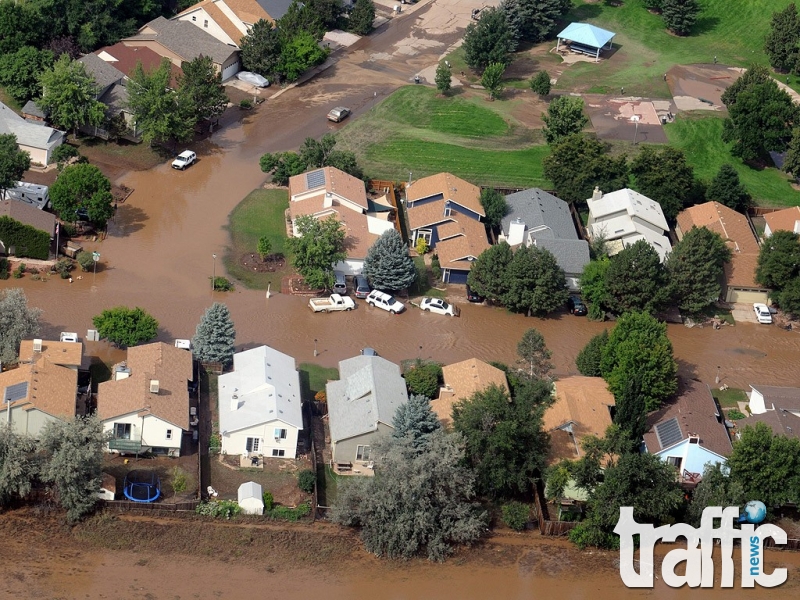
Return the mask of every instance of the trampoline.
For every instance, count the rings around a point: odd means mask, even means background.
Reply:
[[[149,503],[156,501],[160,495],[160,481],[155,471],[151,470],[134,470],[127,474],[124,481],[124,488],[123,492],[126,498],[134,502]]]

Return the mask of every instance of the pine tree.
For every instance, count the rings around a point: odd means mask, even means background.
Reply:
[[[608,330],[604,330],[602,333],[595,335],[579,353],[576,358],[576,365],[581,375],[592,377],[602,376],[602,372],[601,365],[603,350],[608,341]]]
[[[530,84],[530,89],[541,97],[546,96],[550,93],[551,87],[551,82],[549,74],[545,71],[539,71],[536,76],[531,79]]]
[[[689,34],[696,21],[700,11],[700,7],[696,0],[663,0],[662,5],[662,17],[667,28],[678,35],[684,36]]]
[[[408,288],[414,281],[416,277],[416,271],[413,261],[409,255],[407,244],[403,242],[398,230],[392,229],[383,233],[370,248],[365,259],[363,272],[368,278],[373,287],[380,290],[396,291]]]
[[[772,67],[782,71],[792,71],[797,69],[800,50],[798,43],[800,39],[800,18],[795,4],[791,3],[784,10],[773,13],[769,32],[766,37],[764,49],[769,58]]]
[[[642,376],[636,373],[625,383],[621,394],[615,397],[616,408],[614,421],[629,437],[634,447],[639,445],[644,434],[647,430],[647,411],[645,398],[642,387]]]
[[[446,94],[451,88],[451,72],[450,68],[445,61],[441,61],[437,67],[435,75],[435,81],[437,89],[443,94]]]
[[[194,354],[201,362],[219,362],[226,366],[232,362],[235,346],[235,330],[227,305],[220,303],[214,303],[205,313],[197,327],[193,340]]]
[[[796,178],[794,179],[800,178],[800,128],[794,128],[791,139],[788,145],[786,155],[783,166],[784,171],[792,174]]]
[[[420,449],[427,447],[432,433],[442,428],[436,414],[432,410],[429,399],[422,395],[411,395],[406,403],[399,406],[395,414],[393,421],[394,432],[392,437],[399,438],[410,438],[413,447]]]
[[[516,42],[514,36],[509,27],[504,11],[493,8],[488,8],[481,11],[481,16],[477,23],[471,23],[466,30],[463,45],[466,63],[473,69],[482,70],[492,63],[510,64],[511,54],[516,48]]]
[[[373,0],[356,0],[352,11],[349,18],[349,30],[355,34],[363,36],[369,34],[372,30],[375,17],[375,8]]]
[[[530,378],[544,378],[554,365],[549,361],[553,354],[546,346],[545,341],[542,335],[538,330],[531,328],[525,332],[517,347],[517,351],[519,358],[517,362],[523,367],[522,371]]]
[[[744,212],[752,205],[752,197],[739,179],[739,175],[733,166],[729,164],[723,164],[707,189],[706,196],[709,201],[716,201],[738,212]]]

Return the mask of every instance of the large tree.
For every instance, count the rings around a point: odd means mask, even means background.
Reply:
[[[549,361],[553,354],[547,347],[543,336],[538,330],[531,328],[526,331],[517,346],[518,362],[522,368],[521,372],[531,379],[535,378],[542,379],[546,377],[554,365]]]
[[[128,347],[152,340],[158,335],[158,321],[144,310],[138,307],[132,309],[124,306],[119,306],[114,308],[103,310],[102,313],[93,317],[93,323],[98,332],[99,336],[120,347]]]
[[[62,55],[54,64],[52,68],[41,74],[40,83],[43,89],[43,96],[36,104],[49,114],[50,121],[56,126],[66,130],[72,129],[76,134],[79,127],[83,125],[101,126],[104,121],[106,106],[97,100],[97,85],[93,77],[87,72],[84,64],[71,59],[66,55]]]
[[[307,167],[301,156],[294,152],[280,152],[278,153],[267,153],[261,156],[259,165],[262,171],[272,175],[272,182],[278,185],[286,186],[292,176],[298,175],[306,171]]]
[[[412,446],[420,449],[429,447],[432,435],[441,429],[441,424],[437,416],[433,411],[428,397],[421,395],[411,394],[407,402],[398,407],[393,418],[393,437],[402,439],[406,438],[410,439]]]
[[[354,477],[340,485],[331,520],[342,525],[360,527],[361,538],[367,551],[379,556],[408,559],[420,555],[436,561],[444,560],[458,545],[469,544],[479,539],[485,529],[488,518],[476,502],[475,477],[473,470],[464,465],[465,451],[461,436],[438,431],[429,436],[427,447],[420,448],[409,438],[394,438],[375,445],[376,455],[381,457],[375,463],[376,477]]]
[[[283,43],[278,71],[284,80],[291,82],[296,81],[305,71],[324,62],[328,55],[328,49],[320,46],[317,39],[311,32],[302,31],[289,38]]]
[[[774,294],[775,300],[783,311],[795,318],[800,317],[800,277],[795,277],[788,282],[780,291]]]
[[[40,13],[34,4],[29,2],[18,2],[14,0],[0,0],[0,56],[14,53],[25,46],[32,47],[39,46],[46,37],[48,32]]]
[[[579,281],[582,295],[585,301],[589,303],[588,317],[593,320],[605,320],[606,312],[612,310],[613,303],[608,291],[606,283],[606,275],[611,264],[610,259],[606,256],[597,260],[593,260],[585,265]]]
[[[282,51],[283,39],[281,32],[270,22],[260,18],[242,39],[241,46],[241,54],[243,67],[249,71],[257,73],[274,80],[277,73]]]
[[[504,195],[500,192],[492,188],[486,188],[481,190],[480,201],[485,213],[486,224],[491,228],[498,227],[502,219],[508,212],[509,208]]]
[[[602,376],[602,370],[601,366],[603,353],[609,339],[608,330],[603,330],[603,332],[592,337],[585,347],[579,352],[576,358],[576,365],[581,375],[592,377],[598,377]]]
[[[628,183],[628,166],[625,156],[615,157],[610,156],[604,144],[583,134],[575,134],[560,141],[553,146],[550,154],[543,159],[544,174],[553,184],[560,198],[568,202],[582,202],[591,197],[594,188],[598,187],[602,190],[616,190],[626,187]]]
[[[548,250],[535,245],[519,247],[515,252],[512,260],[506,271],[506,292],[502,298],[503,304],[510,309],[543,316],[563,306],[569,294],[563,269],[559,266],[553,254]]]
[[[193,351],[199,361],[212,363],[218,362],[226,366],[232,364],[235,347],[236,331],[228,308],[225,304],[215,302],[205,312],[196,328],[195,334],[192,341]]]
[[[643,435],[647,430],[647,409],[643,384],[643,378],[640,373],[636,373],[628,380],[624,382],[622,389],[615,399],[615,407],[614,422],[632,442],[630,450],[635,451],[641,443]]]
[[[700,7],[697,0],[661,0],[661,13],[665,24],[668,29],[678,35],[683,36],[688,35],[696,22],[700,12]]]
[[[319,141],[311,137],[307,137],[304,141],[299,150],[299,155],[307,169],[320,168],[326,166],[330,156],[334,150],[336,143],[336,137],[329,133],[322,136]]]
[[[681,311],[691,314],[697,314],[715,302],[720,295],[724,264],[730,260],[731,252],[719,234],[704,227],[694,227],[684,234],[683,238],[672,248],[665,263],[669,286],[671,301],[676,303]]]
[[[538,72],[536,76],[532,77],[529,84],[531,90],[536,93],[541,97],[547,96],[550,92],[551,88],[551,79],[547,71],[542,70]]]
[[[24,499],[30,492],[38,476],[40,466],[36,454],[39,444],[33,437],[16,433],[10,424],[2,423],[0,427],[0,507],[5,506],[15,500]]]
[[[505,11],[493,8],[488,8],[481,11],[479,20],[475,23],[468,25],[464,38],[463,46],[465,53],[465,61],[471,68],[481,71],[490,64],[495,63],[509,64],[511,60],[511,54],[516,48],[516,42],[507,22]]]
[[[295,225],[298,234],[287,241],[294,258],[294,266],[303,277],[308,285],[314,288],[331,289],[334,282],[334,265],[346,259],[347,255],[345,248],[345,232],[344,227],[340,221],[332,217],[317,219],[309,215],[297,217]]]
[[[642,194],[659,203],[665,216],[668,220],[673,221],[681,210],[690,202],[695,186],[695,179],[693,169],[687,162],[685,155],[682,150],[670,146],[666,146],[658,150],[649,145],[643,147],[638,156],[631,162],[630,169],[636,180],[636,187]]]
[[[316,40],[321,40],[325,32],[324,14],[316,10],[311,2],[300,2],[297,0],[292,0],[286,13],[275,23],[285,42],[291,39],[296,35],[300,33],[310,33]],[[324,2],[327,0],[320,0]]]
[[[42,73],[53,66],[54,58],[53,53],[48,50],[39,50],[29,46],[25,46],[13,53],[0,55],[0,84],[15,100],[21,104],[39,95],[41,91],[39,80]]]
[[[631,312],[623,315],[617,322],[603,350],[601,365],[603,377],[607,382],[610,390],[615,397],[622,396],[628,381],[637,376],[641,376],[641,391],[648,411],[656,410],[662,402],[671,397],[677,391],[677,364],[673,357],[672,345],[666,333],[666,324],[659,322],[647,313],[639,312]]]
[[[509,26],[516,40],[521,41],[523,40],[538,43],[550,38],[554,34],[562,16],[567,13],[572,6],[570,0],[503,0],[500,5],[500,9],[505,13]]]
[[[692,526],[699,526],[702,519],[703,510],[707,507],[722,507],[737,506],[742,507],[750,499],[746,497],[742,484],[731,477],[728,468],[722,463],[708,463],[704,469],[701,480],[692,494],[692,498],[687,511],[688,521]]]
[[[732,154],[746,161],[768,160],[770,151],[784,151],[791,138],[793,128],[797,122],[798,110],[788,93],[780,89],[777,84],[771,77],[767,68],[761,65],[753,65],[723,93],[722,100],[728,110],[728,118],[724,121],[723,141],[733,143],[731,150]]]
[[[606,272],[605,283],[611,307],[616,313],[620,314],[631,311],[645,311],[653,314],[664,308],[669,299],[669,291],[667,287],[667,276],[658,254],[646,240],[639,240],[621,251],[610,259],[610,264]]]
[[[413,261],[409,255],[408,246],[403,241],[397,229],[391,229],[384,232],[373,244],[368,251],[364,263],[363,273],[367,276],[372,286],[381,290],[396,291],[408,288],[414,281],[416,277],[416,271]]]
[[[795,3],[791,3],[784,10],[774,12],[771,19],[770,30],[766,36],[764,49],[773,68],[786,72],[796,70],[798,66],[798,59],[800,55],[800,19]]]
[[[509,280],[506,274],[513,259],[513,253],[510,246],[505,242],[501,242],[483,251],[473,264],[468,276],[467,282],[475,293],[494,302],[500,302],[507,292]]]
[[[514,398],[510,398],[504,389],[493,385],[456,404],[453,408],[453,428],[465,437],[467,460],[476,470],[479,489],[482,494],[496,498],[502,498],[531,493],[533,483],[543,467],[549,444],[548,436],[542,429],[542,413],[551,400],[551,385],[541,380],[530,380],[519,385],[515,390]]]
[[[752,204],[752,197],[745,186],[740,181],[739,176],[735,168],[731,165],[726,163],[722,165],[706,190],[706,198],[710,201],[717,201],[738,212],[744,213]]]
[[[12,134],[0,134],[0,197],[3,197],[3,193],[7,189],[14,186],[22,177],[25,171],[29,169],[31,162],[29,153],[20,149],[17,143],[16,135]]]
[[[40,326],[39,321],[42,311],[37,308],[29,308],[24,290],[17,288],[11,288],[4,290],[0,290],[0,363],[5,364],[13,363],[17,361],[20,342],[24,339],[31,338],[38,334]]]
[[[791,138],[787,146],[786,154],[782,168],[786,172],[791,173],[794,177],[796,179],[800,178],[800,127],[795,127],[792,132]]]
[[[111,193],[111,183],[96,166],[85,163],[79,163],[65,167],[49,190],[52,206],[64,221],[78,221],[77,211],[85,210],[89,220],[100,228],[104,227],[113,214],[113,197]]]
[[[778,230],[765,240],[760,249],[756,271],[756,281],[769,288],[780,290],[792,280],[800,275],[800,235],[786,230]]]
[[[356,0],[349,17],[348,24],[348,29],[355,34],[363,36],[368,35],[372,30],[376,14],[375,7],[373,0]]]
[[[445,95],[450,91],[451,87],[452,74],[447,62],[448,61],[440,61],[436,68],[435,79],[436,87],[441,94]]]
[[[490,100],[494,100],[500,97],[504,88],[503,77],[506,67],[506,63],[494,62],[486,65],[481,78],[481,86],[489,92]]]
[[[179,88],[182,100],[192,106],[196,119],[213,120],[219,117],[225,110],[229,101],[221,80],[221,73],[216,70],[211,57],[201,56],[182,64],[183,74],[179,81]]]
[[[557,97],[550,102],[547,112],[542,118],[545,124],[543,131],[548,144],[553,145],[571,135],[580,133],[588,123],[589,119],[584,113],[584,100],[579,97],[565,95]]]

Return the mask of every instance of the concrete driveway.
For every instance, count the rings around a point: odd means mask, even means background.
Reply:
[[[753,308],[753,304],[736,303],[731,306],[733,306],[731,313],[734,321],[738,323],[745,322],[759,324]]]

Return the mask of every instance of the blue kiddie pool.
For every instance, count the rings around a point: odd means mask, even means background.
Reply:
[[[151,470],[135,470],[128,473],[125,478],[123,492],[125,497],[133,502],[150,503],[156,501],[160,495],[160,481],[155,471]]]

